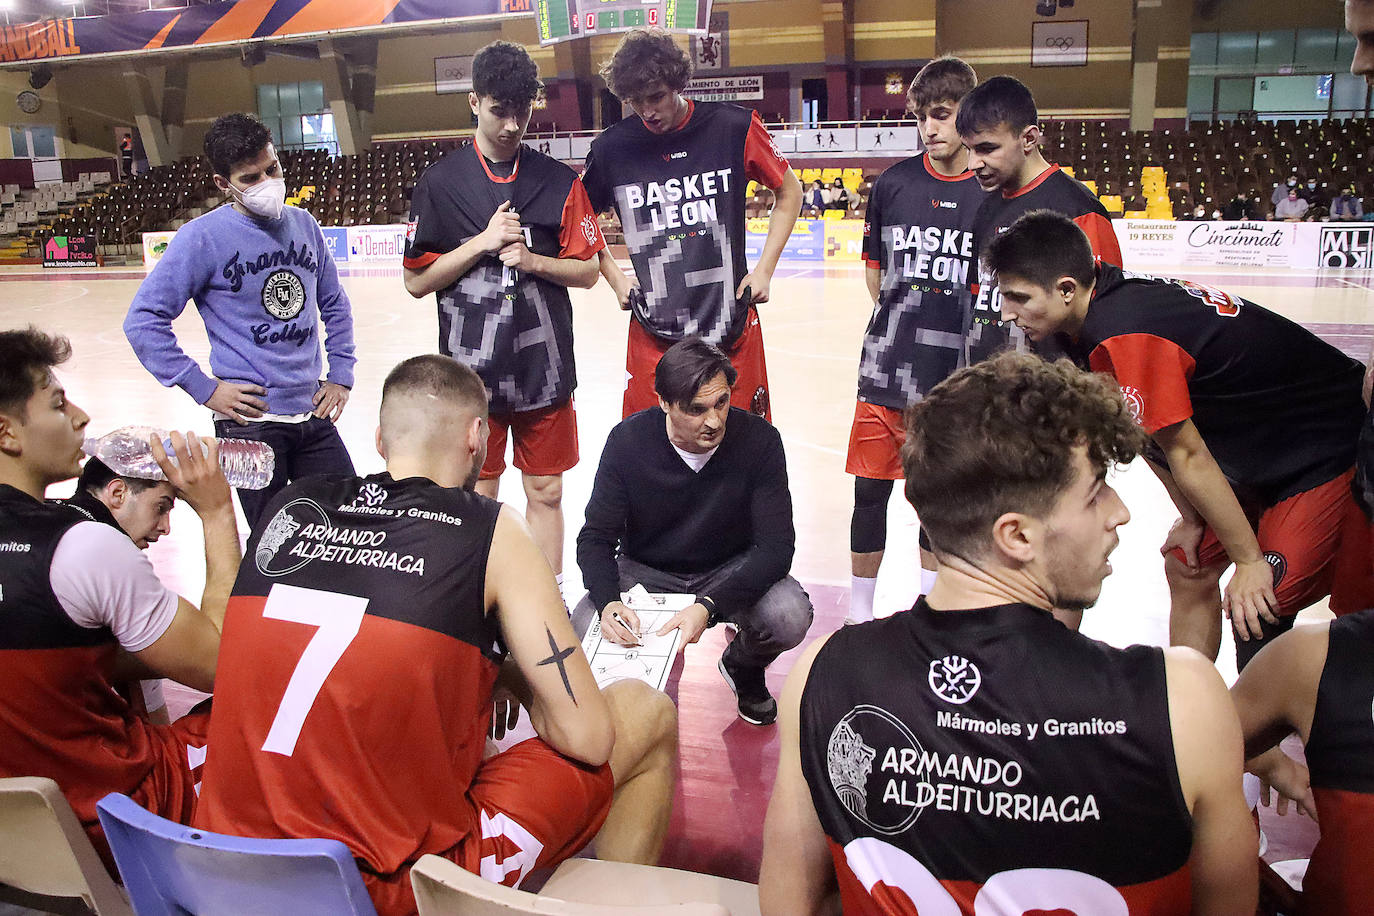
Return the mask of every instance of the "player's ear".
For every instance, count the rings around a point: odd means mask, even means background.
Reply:
[[[1036,519],[1023,513],[1009,512],[998,517],[994,522],[992,528],[992,537],[994,549],[1011,563],[1028,564],[1035,559],[1039,540],[1037,530],[1040,524]]]
[[[126,482],[119,477],[115,477],[106,485],[106,489],[112,508],[121,508],[128,497],[129,493],[129,488]]]
[[[0,452],[13,457],[20,455],[22,451],[18,434],[18,419],[5,413],[0,413]]]
[[[1063,298],[1066,302],[1071,301],[1078,290],[1079,284],[1075,278],[1070,276],[1064,276],[1057,281],[1056,290]]]
[[[380,457],[385,461],[387,458],[386,450],[383,439],[381,425],[379,424],[375,431],[375,444],[376,450]]]
[[[471,110],[474,116],[478,115],[480,104],[480,98],[474,91],[470,91],[468,97]]]
[[[1034,151],[1038,144],[1040,139],[1040,129],[1035,123],[1024,128],[1021,138],[1025,153],[1029,154]]]

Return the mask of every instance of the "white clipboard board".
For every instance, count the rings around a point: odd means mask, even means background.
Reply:
[[[603,637],[599,615],[594,617],[582,642],[582,646],[598,686],[603,688],[616,681],[629,678],[641,680],[658,690],[663,690],[681,641],[681,629],[675,629],[665,636],[655,635],[677,612],[695,603],[695,595],[674,593],[649,593],[637,584],[632,590],[621,594],[622,603],[636,612],[641,624],[641,646],[625,648]]]

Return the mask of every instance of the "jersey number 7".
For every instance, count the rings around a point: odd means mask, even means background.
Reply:
[[[314,626],[318,628],[307,644],[290,678],[261,750],[288,756],[292,755],[306,717],[330,673],[359,631],[368,603],[366,598],[277,583],[270,588],[262,613],[265,619],[273,619]]]

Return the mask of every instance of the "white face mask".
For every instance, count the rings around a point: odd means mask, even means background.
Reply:
[[[284,178],[267,178],[245,190],[240,190],[231,184],[230,189],[231,193],[240,204],[255,215],[269,219],[276,219],[281,217],[284,207],[286,188]]]

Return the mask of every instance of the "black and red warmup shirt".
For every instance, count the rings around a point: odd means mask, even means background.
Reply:
[[[934,171],[925,153],[891,166],[878,179],[871,190],[864,229],[864,264],[881,272],[880,293],[865,334],[858,377],[858,400],[899,410],[916,401],[967,360],[965,331],[971,320],[971,282],[977,278],[977,257],[971,227],[985,195],[970,171],[951,178]]]
[[[816,657],[801,699],[801,766],[833,859],[846,916],[914,916],[918,913],[983,913],[990,896],[999,902],[996,912],[1175,914],[1190,912],[1191,820],[1178,779],[1171,732],[1163,651],[1156,647],[1112,648],[1061,626],[1048,612],[1020,604],[953,612],[933,612],[922,598],[910,612],[837,631]]]
[[[1320,821],[1320,838],[1312,855],[1303,885],[1302,913],[1309,915],[1370,913],[1374,903],[1374,767],[1374,609],[1336,618],[1330,625],[1326,662],[1320,678],[1316,704],[1305,750]]]
[[[1051,167],[1018,191],[987,194],[975,221],[975,243],[979,259],[988,242],[1027,212],[1044,209],[1062,214],[1072,219],[1087,236],[1097,261],[1123,266],[1121,251],[1106,209],[1090,189],[1055,166]],[[984,358],[1001,349],[1011,340],[1024,341],[1020,330],[1001,322],[1001,297],[994,277],[980,275],[974,301],[974,321],[971,331],[971,362]]]
[[[488,389],[492,413],[535,410],[567,401],[576,386],[571,305],[567,287],[534,275],[505,268],[494,254],[482,257],[464,276],[437,293],[440,351],[474,368]],[[528,249],[551,258],[591,258],[605,245],[581,183],[570,167],[523,144],[512,163],[489,163],[473,143],[451,152],[425,171],[413,193],[403,266],[419,271],[483,231],[500,204],[509,200],[520,218]]]
[[[1190,418],[1237,494],[1269,505],[1330,480],[1352,467],[1364,407],[1361,397],[1363,366],[1296,323],[1239,297],[1191,281],[1165,279],[1124,272],[1111,264],[1099,264],[1096,288],[1078,338],[1065,347],[1082,366],[1114,375],[1139,423],[1151,434]]]
[[[0,777],[44,776],[55,780],[102,855],[107,854],[94,805],[110,791],[126,794],[153,810],[190,813],[190,784],[180,785],[187,766],[184,747],[176,743],[169,728],[149,724],[116,689],[115,672],[120,645],[108,627],[86,628],[75,623],[61,605],[51,586],[51,563],[59,541],[73,526],[90,521],[87,515],[69,506],[42,503],[8,485],[0,485],[0,622]]]
[[[322,837],[342,840],[367,869],[385,875],[425,853],[447,850],[479,829],[478,814],[466,792],[481,761],[491,714],[491,690],[505,652],[495,617],[485,613],[485,568],[500,504],[463,489],[444,488],[422,478],[394,479],[383,473],[367,477],[311,477],[291,485],[274,498],[264,517],[271,520],[250,537],[232,594],[222,635],[205,776],[194,823],[217,832],[253,837]]]
[[[745,255],[745,209],[747,184],[751,178],[770,188],[780,187],[788,167],[756,112],[729,103],[688,101],[688,114],[678,127],[662,136],[650,132],[638,117],[627,117],[603,131],[591,144],[582,178],[594,209],[600,213],[613,206],[619,217],[634,270],[645,299],[643,307],[635,304],[633,315],[651,334],[670,342],[696,334],[711,343],[729,348],[745,330],[752,305],[734,298],[738,283],[749,273]]]

